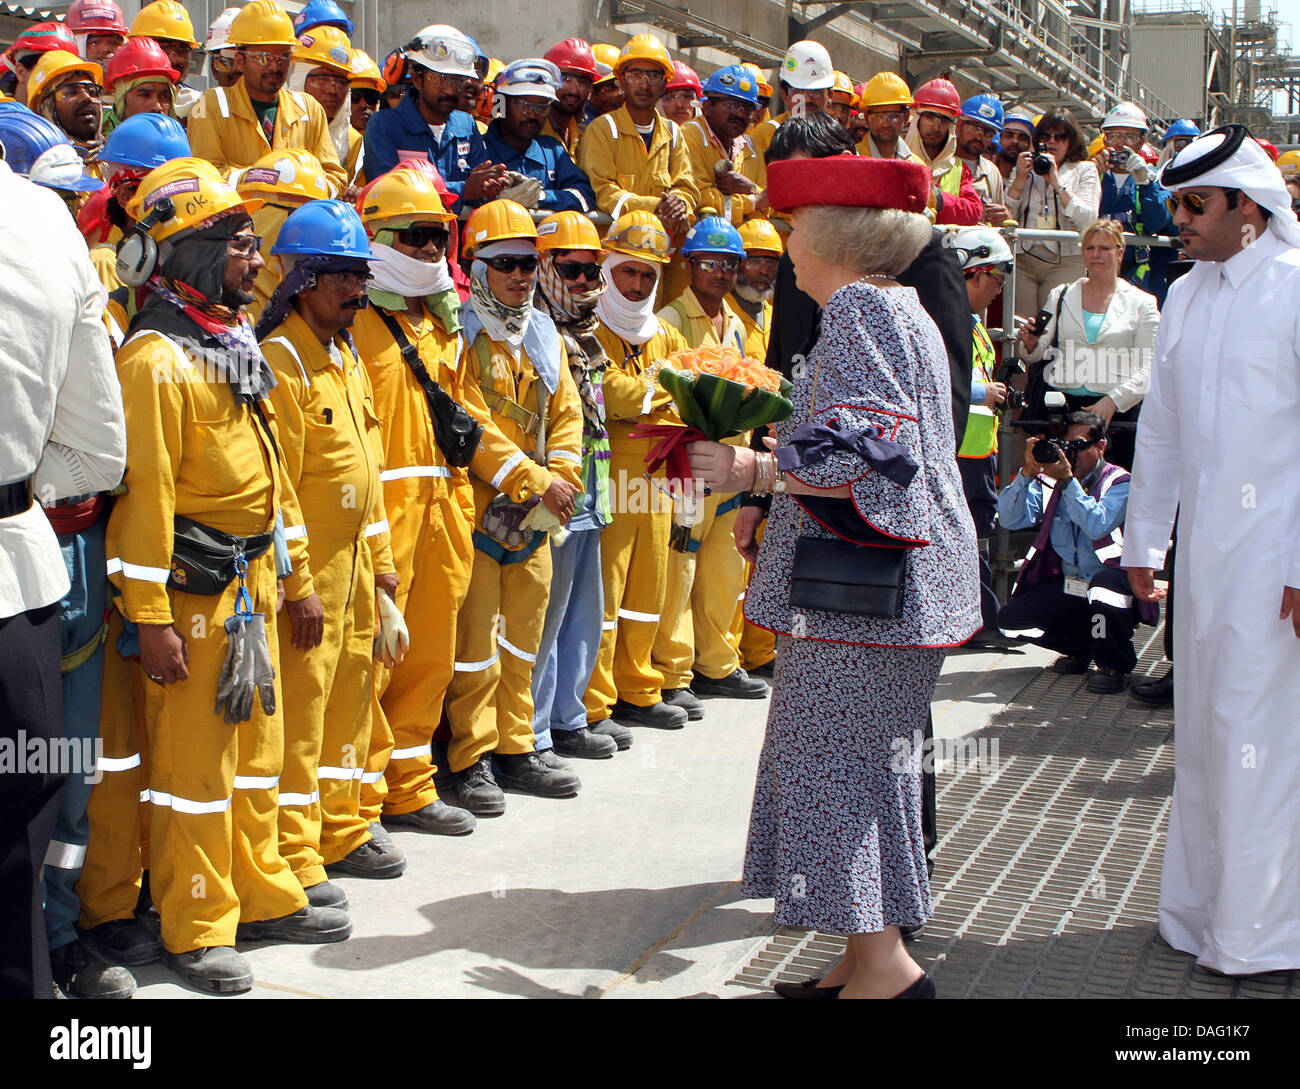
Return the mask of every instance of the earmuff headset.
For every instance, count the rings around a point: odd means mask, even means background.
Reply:
[[[131,287],[139,287],[146,283],[156,268],[158,256],[158,244],[148,233],[153,227],[175,216],[175,207],[171,198],[163,197],[157,201],[144,218],[130,227],[126,236],[118,248],[115,267],[119,280]]]

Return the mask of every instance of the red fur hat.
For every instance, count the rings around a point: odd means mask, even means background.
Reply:
[[[928,204],[932,182],[930,169],[919,163],[898,159],[884,159],[845,155],[824,158],[781,160],[768,166],[768,200],[774,211],[785,212],[802,206],[817,205],[892,208],[923,214]]]

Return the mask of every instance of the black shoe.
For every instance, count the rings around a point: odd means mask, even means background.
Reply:
[[[1089,674],[1085,686],[1091,692],[1101,694],[1111,694],[1121,692],[1125,687],[1129,674],[1126,672],[1099,666],[1095,672]]]
[[[936,999],[936,989],[933,979],[924,970],[922,976],[905,990],[893,996],[893,999]]]
[[[560,755],[552,747],[544,750],[538,750],[536,754],[541,762],[547,767],[557,771],[566,771],[571,770],[572,766],[571,762]]]
[[[1014,648],[1018,642],[1005,636],[995,627],[988,627],[980,630],[968,641],[962,645],[962,649],[983,650],[1004,650]]]
[[[1090,657],[1068,656],[1061,656],[1052,664],[1051,668],[1054,672],[1065,675],[1084,675],[1088,673],[1091,661]]]
[[[108,963],[130,967],[149,965],[161,960],[162,947],[158,938],[147,929],[138,918],[114,920],[85,931],[78,931],[82,941],[91,952]]]
[[[775,658],[761,665],[751,668],[747,668],[746,672],[751,677],[755,677],[771,679],[774,678],[774,670]]]
[[[78,939],[50,951],[51,974],[56,985],[68,998],[128,999],[135,993],[136,981],[126,968],[108,963],[97,956]]]
[[[631,748],[634,740],[633,731],[615,721],[611,718],[590,724],[587,728],[591,734],[610,738],[614,740],[618,751],[625,751]]]
[[[1130,686],[1129,691],[1130,696],[1140,702],[1158,706],[1172,705],[1174,694],[1173,667],[1171,667],[1163,677],[1144,681]]]
[[[391,835],[380,821],[376,821],[367,825],[372,837],[381,846],[386,848],[395,846]]]
[[[406,869],[406,860],[403,853],[390,840],[386,843],[374,836],[336,862],[326,865],[326,872],[332,876],[344,875],[370,879],[384,880],[399,877]]]
[[[688,721],[699,721],[705,717],[704,705],[689,687],[677,689],[664,689],[661,694],[662,702],[671,707],[677,707],[687,712]]]
[[[473,814],[467,810],[449,805],[440,800],[435,800],[420,809],[400,815],[385,814],[382,821],[395,828],[410,828],[431,834],[459,836],[474,832],[477,822]]]
[[[459,772],[453,773],[460,807],[477,816],[498,816],[505,812],[506,806],[504,794],[493,775],[490,754],[484,754],[473,764]]]
[[[245,958],[233,947],[205,947],[179,954],[173,954],[163,949],[162,963],[177,973],[188,984],[195,989],[210,994],[231,994],[247,992],[253,985],[253,974]]]
[[[924,932],[924,923],[913,925],[900,925],[899,928],[901,937],[905,941],[913,940]]]
[[[291,914],[274,919],[239,923],[236,937],[240,941],[260,941],[307,944],[322,944],[343,941],[351,935],[352,923],[347,913],[336,909],[312,907],[310,904]]]
[[[805,980],[799,983],[778,982],[773,985],[774,992],[779,996],[786,999],[811,1000],[836,999],[844,986],[819,987],[820,977]]]
[[[502,787],[540,797],[555,798],[571,797],[577,794],[581,786],[580,778],[571,771],[557,770],[546,765],[534,751],[530,753],[509,755],[497,754],[498,782]]]
[[[710,678],[695,670],[691,689],[698,695],[743,699],[764,699],[770,692],[769,686],[761,680],[749,676],[743,668],[738,667],[729,675],[722,678]]]
[[[613,717],[628,723],[662,729],[682,729],[689,719],[686,711],[676,707],[672,707],[662,701],[643,707],[620,700],[614,705]]]
[[[327,880],[304,889],[307,896],[309,906],[316,908],[330,908],[343,911],[348,910],[349,904],[346,894],[337,886]]]
[[[587,759],[604,759],[611,758],[619,748],[614,738],[602,735],[585,726],[572,730],[560,730],[552,729],[552,738],[554,745],[554,751],[568,757]]]

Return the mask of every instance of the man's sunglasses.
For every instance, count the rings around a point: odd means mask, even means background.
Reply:
[[[565,281],[575,281],[581,279],[593,282],[600,278],[600,268],[595,262],[572,261],[555,261],[554,268]]]
[[[502,255],[484,259],[485,263],[496,271],[507,274],[520,270],[526,273],[535,272],[538,266],[538,258],[534,255],[520,256]]]
[[[740,262],[735,258],[691,258],[694,267],[704,272],[734,272],[738,270]]]
[[[449,231],[440,227],[426,226],[415,226],[397,231],[397,238],[402,244],[418,249],[424,248],[432,241],[438,249],[446,249],[449,239]]]
[[[268,51],[244,49],[239,49],[250,60],[262,67],[289,68],[292,58],[290,53],[273,53]]]
[[[351,90],[351,101],[354,105],[360,102],[364,102],[373,108],[378,107],[381,97],[380,92],[367,88],[355,88]]]
[[[1200,215],[1205,212],[1207,202],[1218,194],[1211,194],[1207,197],[1194,193],[1180,194],[1174,193],[1165,199],[1165,204],[1171,216],[1177,213],[1180,207],[1185,207],[1191,215]],[[1225,196],[1230,191],[1224,190]]]

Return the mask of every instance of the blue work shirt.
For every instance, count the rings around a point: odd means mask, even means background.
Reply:
[[[1138,186],[1130,174],[1118,175],[1108,170],[1102,175],[1099,217],[1118,220],[1126,232],[1150,235],[1178,236],[1179,232],[1165,204],[1170,192],[1154,180],[1155,171],[1152,167],[1152,180],[1144,185]],[[1156,297],[1158,307],[1162,307],[1167,291],[1166,267],[1175,256],[1175,250],[1169,247],[1155,247],[1139,252],[1139,247],[1129,246],[1125,249],[1124,279]],[[1143,265],[1150,267],[1143,272]]]
[[[544,188],[537,208],[550,212],[573,210],[586,214],[596,208],[596,197],[586,175],[576,165],[561,143],[553,137],[538,135],[525,151],[516,150],[505,141],[500,132],[500,120],[494,120],[483,135],[484,161],[502,163],[509,169],[541,182]]]
[[[364,160],[367,177],[373,180],[397,165],[402,151],[422,154],[435,165],[450,190],[460,196],[471,168],[486,160],[482,137],[472,116],[462,111],[454,111],[449,115],[440,141],[435,141],[433,132],[418,107],[414,89],[410,89],[395,108],[380,110],[371,117],[364,135]]]
[[[1100,462],[1084,486],[1077,478],[1071,478],[1060,500],[1050,532],[1050,544],[1059,557],[1065,576],[1085,578],[1090,581],[1105,565],[1096,555],[1092,542],[1106,537],[1125,520],[1130,484],[1127,480],[1113,484],[1099,501],[1087,494],[1104,462]],[[998,496],[998,514],[1000,525],[1009,530],[1019,530],[1040,524],[1050,496],[1041,478],[1029,480],[1018,470],[1014,479]]]

